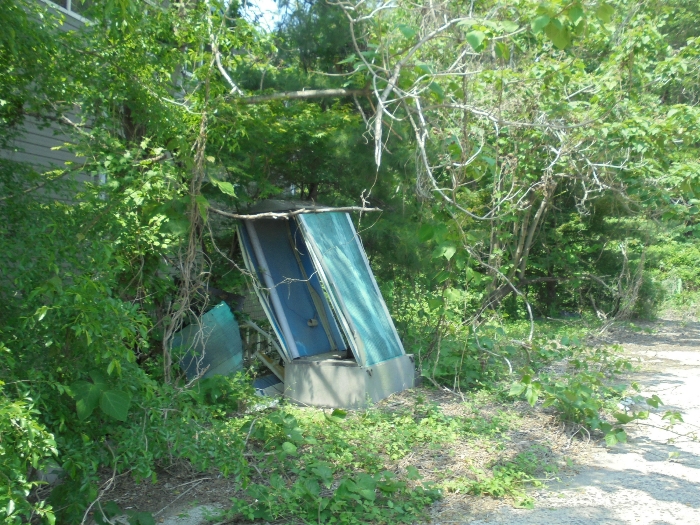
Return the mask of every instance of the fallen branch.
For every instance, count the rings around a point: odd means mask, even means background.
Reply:
[[[283,92],[274,93],[267,95],[261,95],[237,98],[236,101],[245,104],[254,104],[264,102],[279,100],[304,99],[316,98],[333,97],[366,96],[370,95],[369,91],[365,89],[350,89],[340,88],[338,89],[306,90],[301,91]]]
[[[302,208],[286,212],[269,212],[254,214],[241,214],[224,211],[213,207],[208,208],[212,212],[230,218],[242,220],[273,219],[287,219],[302,214],[308,214],[332,212],[380,212],[384,210],[377,208],[368,208],[357,206],[351,206],[349,207],[340,207],[336,208],[330,207]]]

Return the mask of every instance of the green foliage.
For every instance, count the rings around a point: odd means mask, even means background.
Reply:
[[[41,413],[35,407],[35,402],[25,393],[12,398],[8,394],[8,386],[0,382],[0,458],[0,519],[6,524],[18,524],[24,522],[24,517],[33,515],[44,520],[48,523],[55,523],[54,509],[43,501],[32,504],[27,499],[31,491],[43,483],[30,473],[46,469],[56,457],[58,453],[54,437],[40,421],[38,417]],[[0,351],[7,350],[0,342]],[[25,390],[22,386],[16,387],[21,392]]]
[[[517,507],[528,508],[533,508],[535,502],[526,492],[526,487],[540,488],[545,486],[545,481],[558,471],[557,467],[541,459],[542,447],[535,445],[528,450],[518,454],[510,461],[505,461],[494,464],[490,475],[480,469],[473,469],[475,479],[458,478],[447,482],[443,484],[445,490],[452,492],[459,492],[482,496],[490,496],[494,498],[502,498],[507,497],[513,499]]]
[[[376,475],[362,474],[343,478],[334,482],[332,470],[323,462],[312,467],[310,474],[300,473],[297,479],[291,486],[280,475],[272,475],[268,485],[251,485],[246,491],[247,498],[234,500],[229,516],[235,518],[271,520],[288,519],[314,520],[320,523],[360,524],[365,523],[412,523],[422,508],[440,497],[438,489],[419,486],[409,489],[406,482],[397,480],[392,472],[386,471]]]
[[[265,482],[251,483],[235,501],[227,515],[230,519],[308,521],[335,523],[401,523],[414,521],[422,515],[425,507],[440,497],[443,490],[454,490],[461,482],[448,472],[438,473],[439,480],[434,484],[423,481],[419,465],[396,468],[411,455],[425,454],[425,450],[442,450],[442,454],[450,454],[452,445],[470,443],[500,450],[504,447],[504,436],[518,425],[518,415],[505,408],[487,416],[481,413],[482,407],[494,401],[483,392],[468,396],[469,416],[447,416],[419,391],[413,402],[393,411],[381,407],[346,414],[338,410],[329,413],[311,409],[287,407],[248,419],[241,430],[250,436],[249,443],[254,451],[248,455]],[[534,473],[553,472],[553,467],[540,459],[542,451],[536,447],[519,455],[510,462],[493,462],[484,477],[496,477],[509,486],[501,492],[491,492],[474,489],[473,493],[488,493],[496,497],[518,498],[524,485],[534,482]]]
[[[659,242],[649,247],[647,260],[648,278],[643,285],[641,297],[642,301],[640,306],[646,306],[647,311],[655,312],[660,309],[687,310],[689,306],[697,302],[698,291],[700,291],[700,275],[698,271],[697,261],[700,254],[697,243],[696,225],[680,225],[659,235]]]
[[[594,348],[580,347],[567,339],[562,341],[558,357],[568,360],[568,371],[562,374],[548,372],[542,369],[536,374],[530,369],[525,370],[519,381],[512,383],[510,390],[510,396],[524,397],[532,407],[542,398],[542,407],[554,407],[562,420],[582,425],[590,431],[599,431],[603,434],[606,444],[610,446],[627,441],[627,435],[623,426],[633,421],[648,418],[650,411],[628,411],[627,405],[644,403],[650,407],[657,408],[663,404],[660,398],[656,395],[646,399],[638,395],[630,397],[623,413],[619,411],[620,401],[630,389],[638,391],[639,387],[635,383],[629,384],[615,382],[620,374],[632,370],[632,365],[630,361],[621,356],[621,346]],[[667,411],[662,417],[672,425],[682,421],[682,416],[674,411]]]
[[[106,380],[105,376],[94,370],[90,375],[92,382],[83,381],[75,383],[72,388],[76,402],[76,409],[79,420],[86,420],[99,405],[103,413],[120,421],[125,421],[130,404],[130,398],[128,394],[119,390],[111,390]]]
[[[445,417],[433,408],[423,418],[413,411],[397,413],[374,410],[351,416],[341,410],[334,410],[331,414],[295,409],[276,411],[263,418],[256,418],[245,424],[241,430],[248,432],[253,443],[257,443],[260,453],[254,455],[259,467],[270,471],[268,484],[250,484],[242,498],[235,499],[228,515],[233,518],[273,520],[288,519],[315,520],[326,523],[405,523],[414,521],[424,507],[440,497],[440,491],[428,484],[415,483],[419,477],[415,468],[410,468],[406,479],[398,479],[395,474],[384,469],[385,461],[402,459],[416,446],[455,438],[459,428],[458,422]]]
[[[587,349],[567,344],[563,353],[568,357],[570,372],[561,375],[540,371],[536,378],[531,371],[526,371],[518,382],[512,384],[510,394],[514,396],[524,395],[529,404],[533,405],[542,397],[544,407],[553,406],[565,421],[580,423],[592,430],[601,430],[606,436],[610,434],[616,435],[624,432],[605,421],[603,411],[612,407],[620,400],[627,387],[626,385],[611,385],[612,380],[623,371],[632,369],[631,362],[619,356],[620,347]]]

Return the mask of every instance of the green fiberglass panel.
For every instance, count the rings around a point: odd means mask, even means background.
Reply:
[[[243,347],[238,324],[228,306],[223,302],[201,316],[200,323],[194,323],[184,328],[173,336],[173,349],[176,354],[181,354],[180,365],[185,371],[189,381],[201,375],[206,378],[215,375],[230,375],[243,368]]]
[[[405,354],[404,350],[370,268],[360,241],[348,214],[343,213],[300,214],[299,219],[305,234],[306,239],[314,251],[322,270],[321,275],[333,298],[344,329],[359,363],[366,366],[377,364]]]

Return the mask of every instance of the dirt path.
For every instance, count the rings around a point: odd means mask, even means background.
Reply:
[[[651,525],[700,524],[700,444],[689,437],[680,437],[649,425],[666,426],[660,416],[666,410],[681,410],[685,423],[674,427],[675,431],[684,434],[700,431],[700,324],[666,320],[643,326],[650,333],[613,332],[607,335],[610,342],[621,342],[630,358],[639,360],[640,372],[633,374],[647,396],[657,394],[665,404],[645,422],[629,429],[631,439],[629,444],[612,448],[597,447],[577,474],[535,495],[535,510],[514,509],[504,505],[478,518],[469,518],[460,523],[524,525],[600,525],[646,524]]]

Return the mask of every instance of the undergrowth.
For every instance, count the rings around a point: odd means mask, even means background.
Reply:
[[[541,453],[546,449],[539,445],[534,445],[526,451],[519,453],[510,461],[496,461],[491,464],[491,474],[480,468],[472,468],[474,478],[461,477],[447,481],[442,486],[449,492],[460,492],[480,496],[490,496],[496,498],[511,497],[516,507],[534,508],[534,501],[525,490],[529,487],[540,488],[545,486],[545,482],[550,480],[558,471],[558,466],[541,458]]]
[[[519,427],[520,414],[512,408],[495,409],[498,395],[481,391],[468,394],[460,405],[460,415],[446,415],[438,404],[428,401],[429,391],[418,390],[398,408],[378,407],[349,414],[339,410],[330,412],[286,406],[265,417],[251,418],[241,429],[250,435],[249,446],[256,451],[250,454],[250,461],[258,475],[234,501],[225,517],[232,520],[335,523],[401,523],[414,521],[425,513],[425,507],[450,490],[509,499],[522,506],[528,506],[525,486],[543,483],[541,472],[555,473],[556,467],[538,457],[536,446],[506,462],[496,460],[470,468],[453,454],[458,449],[489,450],[494,458],[507,448],[509,432]],[[449,458],[450,468],[440,469],[426,464],[432,457]]]
[[[48,500],[35,496],[44,488],[36,476],[12,479],[13,493],[4,499],[4,513],[19,524],[23,514],[53,521],[52,503],[60,523],[81,522],[86,506],[101,497],[93,509],[96,520],[109,523],[119,516],[133,525],[148,525],[153,519],[146,513],[120,509],[99,492],[106,467],[113,473],[128,474],[145,483],[156,481],[158,469],[184,462],[196,471],[210,471],[233,477],[241,487],[223,518],[240,522],[327,523],[410,523],[424,517],[431,504],[450,492],[505,499],[525,509],[534,505],[527,489],[542,487],[557,474],[558,466],[546,449],[533,443],[515,453],[509,436],[522,427],[523,410],[512,402],[521,396],[533,406],[540,401],[561,419],[601,434],[610,445],[627,440],[623,425],[648,416],[648,412],[620,409],[619,401],[636,388],[621,379],[633,367],[616,346],[593,348],[581,343],[591,320],[563,323],[556,320],[539,320],[537,334],[549,333],[516,348],[513,341],[522,340],[530,328],[526,322],[486,326],[478,342],[494,353],[465,372],[474,375],[485,365],[490,371],[477,377],[470,388],[455,389],[449,413],[436,401],[432,384],[371,409],[349,412],[296,407],[283,403],[265,409],[253,395],[247,377],[204,379],[191,388],[157,386],[153,383],[129,392],[129,417],[118,424],[116,408],[100,402],[110,390],[109,380],[95,373],[81,383],[65,385],[57,381],[45,381],[46,392],[58,391],[61,409],[52,417],[61,418],[76,432],[51,434],[35,419],[37,400],[21,396],[23,382],[3,387],[14,401],[0,408],[9,417],[0,422],[7,458],[24,458],[22,464],[0,463],[4,473],[40,469],[56,461],[56,448],[60,448],[64,478]],[[426,362],[428,369],[448,377],[451,362]],[[35,456],[21,449],[31,436],[37,444]],[[518,379],[514,383],[505,363],[498,355],[507,355]],[[656,396],[644,400],[652,409],[662,403]],[[452,348],[443,342],[441,360],[447,357]],[[680,421],[680,415],[672,413],[668,422]]]
[[[632,362],[624,356],[620,345],[594,347],[583,345],[577,338],[571,339],[567,337],[558,342],[554,341],[548,342],[549,354],[557,356],[556,362],[552,357],[522,368],[520,379],[511,385],[510,395],[525,398],[532,407],[542,398],[542,408],[553,407],[562,421],[578,424],[588,432],[600,432],[609,446],[627,442],[627,436],[624,425],[636,420],[648,419],[651,409],[658,409],[663,403],[657,395],[645,398],[639,395],[640,389],[636,383],[624,379],[623,374],[633,370]],[[662,417],[672,425],[683,420],[677,411],[667,411]],[[628,410],[634,404],[647,405],[648,410]],[[563,371],[547,365],[553,363],[561,364]],[[627,396],[631,402],[626,404],[620,403]]]

